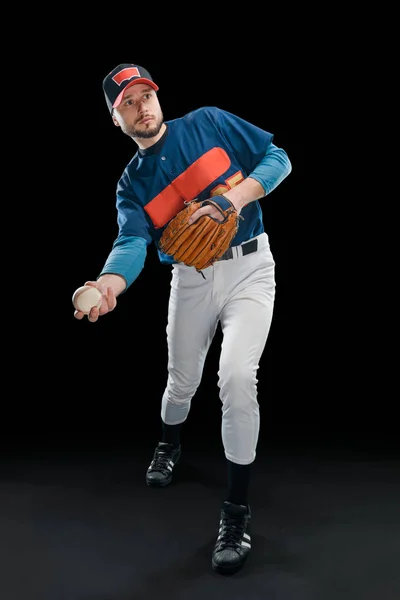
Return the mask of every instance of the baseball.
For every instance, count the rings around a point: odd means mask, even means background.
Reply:
[[[77,289],[74,293],[72,298],[72,302],[75,309],[80,311],[85,314],[89,314],[91,308],[95,307],[100,308],[102,301],[102,295],[100,291],[96,288],[88,285],[84,285]]]

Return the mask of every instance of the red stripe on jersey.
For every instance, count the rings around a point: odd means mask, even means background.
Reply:
[[[226,172],[231,164],[231,162],[226,152],[222,148],[214,147],[201,156],[147,204],[144,209],[151,219],[155,228],[158,229],[162,227],[182,209],[184,208],[184,202],[194,200],[205,188],[211,184],[221,175]]]

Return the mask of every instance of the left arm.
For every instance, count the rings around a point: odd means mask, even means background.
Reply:
[[[285,151],[271,143],[265,155],[248,177],[233,188],[223,194],[234,206],[239,213],[246,204],[258,200],[271,193],[292,171],[292,166],[289,157]],[[214,207],[207,205],[197,210],[192,216],[189,222],[193,222],[205,214],[209,214],[216,218],[221,218],[220,214]],[[224,210],[228,207],[228,202],[224,201],[224,197],[218,197],[218,202]]]
[[[233,204],[239,213],[246,204],[259,199],[271,193],[292,171],[292,165],[286,152],[271,143],[265,155],[265,156],[247,178],[224,194]]]

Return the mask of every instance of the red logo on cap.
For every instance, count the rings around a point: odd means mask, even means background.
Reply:
[[[113,76],[112,80],[119,85],[121,85],[123,81],[131,79],[133,77],[140,77],[140,75],[139,70],[135,67],[130,67],[122,70],[120,72]]]

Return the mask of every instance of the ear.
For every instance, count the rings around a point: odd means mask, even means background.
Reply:
[[[120,125],[117,119],[114,114],[114,113],[113,111],[112,118],[113,122],[115,126],[120,127]]]

